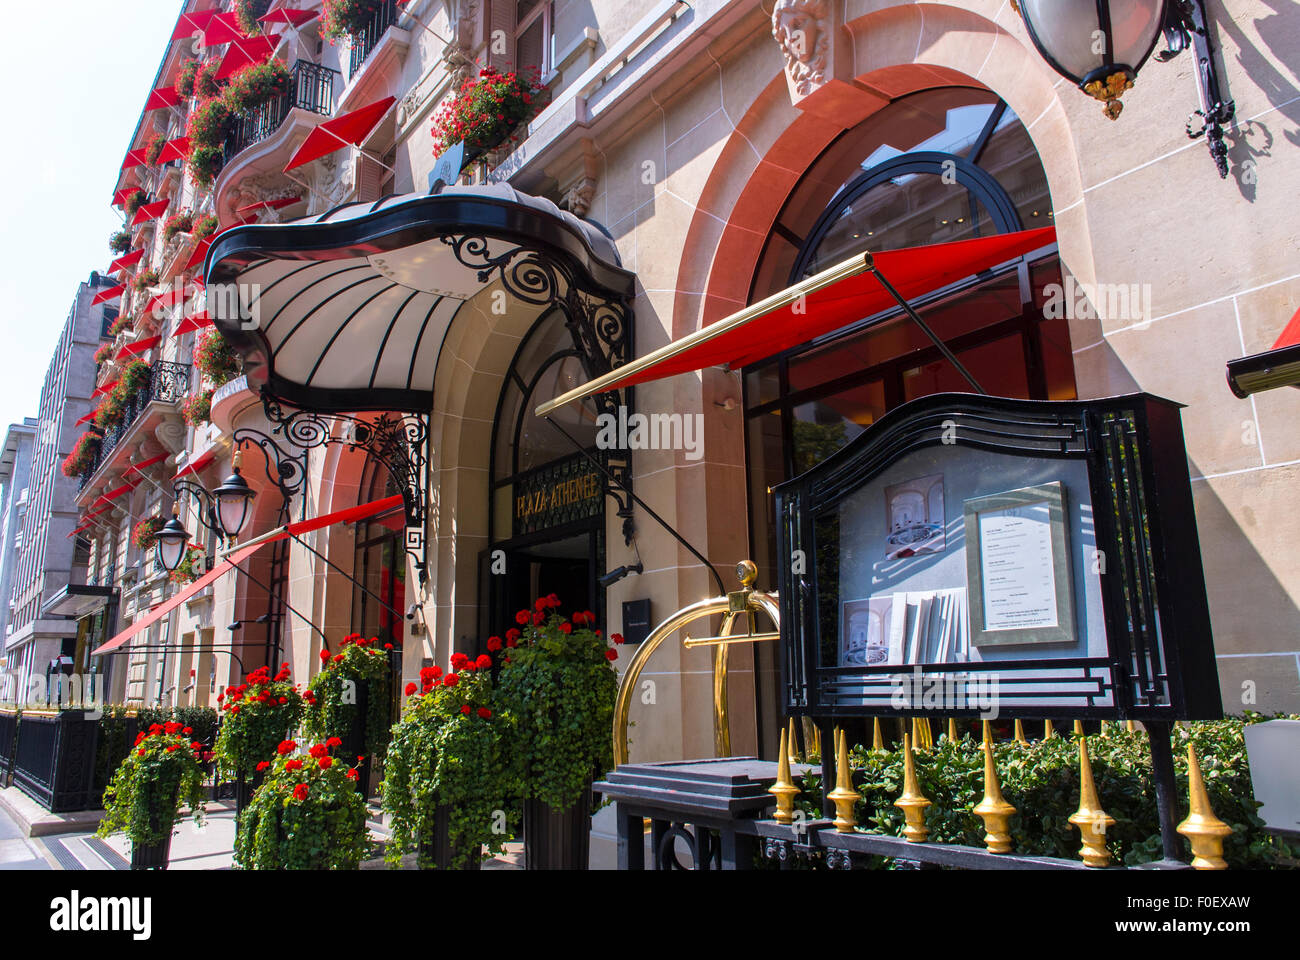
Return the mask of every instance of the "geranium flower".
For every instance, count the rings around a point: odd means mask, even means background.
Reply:
[[[528,623],[531,615],[529,611],[521,610],[516,615],[516,622],[521,625],[524,625]]]
[[[356,781],[359,779],[359,775],[358,771],[354,768],[350,768],[347,772],[346,776],[349,780]]]
[[[295,741],[289,740],[285,740],[280,743],[277,748],[277,752],[282,756],[291,753],[297,749],[298,745]]]
[[[415,693],[417,689],[417,685],[413,682],[408,682],[405,688],[405,696],[410,697]]]
[[[336,736],[334,737],[329,737],[326,741],[326,746],[329,748],[336,748],[342,746],[342,740]]]
[[[479,717],[483,719],[491,719],[492,713],[490,709],[486,707],[480,707],[477,711]]]
[[[612,633],[610,636],[611,641],[616,644],[620,645],[625,642],[625,637],[620,633]]]
[[[303,769],[303,761],[298,759],[294,759],[287,762],[285,766],[285,771],[297,771]]]
[[[296,786],[294,792],[295,799],[301,802],[306,800],[309,794],[309,789],[308,785],[304,783]]]
[[[475,660],[476,666],[480,669],[488,669],[491,667],[492,663],[491,657],[486,654],[482,654]]]
[[[443,680],[443,685],[446,687],[455,687],[459,681],[459,676],[455,673],[449,673]]]
[[[321,770],[329,769],[333,763],[333,759],[328,756],[323,756],[318,759],[318,765]]]
[[[465,715],[469,715],[471,711],[471,708],[469,704],[466,704],[461,707],[461,712]]]
[[[605,654],[606,659],[612,662],[618,659],[618,652],[612,649],[608,649]]]
[[[326,756],[328,751],[326,746],[322,744],[316,744],[311,747],[309,752],[311,757],[318,759]]]
[[[500,637],[496,636],[492,636],[487,640],[486,647],[488,651],[495,652],[500,650],[502,646],[502,641]]]
[[[264,771],[270,767],[270,761],[262,761],[257,764],[256,770],[260,772]]]

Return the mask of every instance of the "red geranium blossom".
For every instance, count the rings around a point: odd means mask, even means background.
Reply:
[[[307,799],[309,792],[309,788],[307,784],[300,784],[295,787],[294,794],[295,799],[301,802]]]
[[[625,642],[624,636],[620,633],[613,633],[609,636],[613,643],[621,645]]]
[[[285,740],[278,745],[277,750],[280,755],[286,755],[297,749],[298,745],[295,741],[289,740]]]
[[[408,682],[405,688],[405,696],[410,697],[415,693],[417,689],[417,685],[413,682]]]
[[[469,715],[471,711],[471,708],[469,704],[464,704],[461,709],[462,714]]]
[[[492,636],[487,640],[486,647],[488,651],[495,652],[500,650],[502,646],[502,641],[500,637],[496,636]]]
[[[330,768],[334,762],[332,758],[328,756],[323,756],[318,759],[318,765],[321,770],[325,770]]]
[[[491,719],[492,713],[490,709],[486,707],[480,707],[477,712],[479,717],[483,719]]]
[[[607,650],[605,655],[607,660],[612,661],[610,662],[617,660],[619,654],[614,649]]]
[[[475,662],[476,666],[480,669],[489,669],[492,665],[491,657],[486,654],[481,654]]]

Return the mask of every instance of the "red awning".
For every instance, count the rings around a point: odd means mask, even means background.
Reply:
[[[175,476],[173,480],[179,479],[203,469],[214,461],[216,456],[215,450],[209,449],[203,453],[200,457],[193,461],[186,464]]]
[[[204,46],[216,46],[229,43],[235,40],[244,39],[245,35],[240,28],[234,10],[223,13],[218,13],[210,19],[202,31],[203,35],[202,40]]]
[[[135,341],[125,345],[119,350],[115,360],[120,361],[129,357],[135,356],[157,346],[161,339],[158,335],[144,339]]]
[[[120,284],[118,285],[101,291],[95,295],[91,302],[91,306],[95,306],[121,297],[126,289],[125,285]]]
[[[105,395],[111,391],[118,383],[121,378],[117,378],[103,384],[92,392],[92,397]]]
[[[127,478],[167,459],[171,454],[164,453],[157,455],[146,460],[132,465],[124,474],[124,478]]]
[[[143,206],[137,211],[129,226],[133,227],[156,219],[164,213],[170,204],[170,199],[164,199]]]
[[[279,35],[273,36],[261,36],[250,39],[242,39],[231,43],[223,57],[219,68],[214,76],[216,80],[227,79],[246,67],[265,62],[270,59],[279,43]]]
[[[131,267],[138,263],[143,257],[145,252],[143,248],[127,254],[113,261],[107,272],[112,273]]]
[[[184,269],[188,270],[203,262],[212,243],[215,238],[215,234],[205,238],[197,244],[195,249]]]
[[[103,494],[91,504],[92,508],[108,504],[124,495],[134,489],[137,483],[127,483],[110,492]]]
[[[123,170],[136,166],[147,165],[146,148],[140,148],[127,153],[121,168]]]
[[[92,656],[99,656],[119,648],[135,635],[156,622],[196,594],[236,567],[263,546],[289,536],[308,532],[336,524],[354,522],[402,504],[402,497],[398,495],[310,520],[288,525],[267,539],[241,548],[215,565],[214,569],[189,585],[166,601],[154,607],[130,626],[93,651]]]
[[[209,24],[220,12],[216,10],[206,10],[208,11],[195,12],[182,14],[179,18],[171,39],[191,38],[203,32]]]
[[[128,197],[135,192],[140,189],[139,185],[131,185],[120,189],[114,195],[111,205],[119,207],[123,205]]]
[[[888,251],[855,257],[679,340],[669,344],[536,408],[539,417],[570,401],[620,388],[719,365],[737,369],[816,339],[858,321],[897,308],[897,302],[880,281],[877,271],[908,301],[1056,242],[1054,226],[982,238]]]
[[[171,87],[162,87],[154,89],[149,96],[144,107],[144,112],[148,112],[178,105],[181,101],[180,95],[173,86]]]
[[[284,168],[287,172],[349,145],[360,145],[384,117],[397,99],[390,96],[322,123],[312,130]]]
[[[172,161],[184,161],[189,155],[191,151],[190,138],[183,136],[166,143],[158,156],[158,164]]]
[[[184,335],[213,325],[213,321],[207,311],[202,311],[191,316],[183,318],[176,326],[171,336],[177,338]]]
[[[259,18],[259,22],[268,24],[283,23],[297,28],[319,16],[319,11],[307,10],[294,8],[283,7],[273,10]]]
[[[95,417],[98,409],[92,409],[91,411],[84,415],[75,422],[75,426],[79,426],[91,422]]]
[[[1300,345],[1300,311],[1298,309],[1281,333],[1271,349],[1275,350]]]
[[[241,216],[262,210],[279,210],[302,201],[301,196],[291,196],[277,199],[259,201],[237,209],[236,214]]]
[[[1229,388],[1237,397],[1244,399],[1255,393],[1284,386],[1300,387],[1300,310],[1298,310],[1283,329],[1271,348],[1264,352],[1228,361],[1226,365]]]

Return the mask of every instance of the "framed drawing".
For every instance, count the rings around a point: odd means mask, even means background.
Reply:
[[[1061,483],[1054,482],[964,501],[964,513],[971,641],[975,647],[1020,644],[1074,643],[1076,636],[1065,493]]]

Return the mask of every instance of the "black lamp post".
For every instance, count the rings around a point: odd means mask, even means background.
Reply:
[[[1187,133],[1192,140],[1205,135],[1221,178],[1227,175],[1227,149],[1223,141],[1223,125],[1231,122],[1236,109],[1232,101],[1223,97],[1203,0],[1013,0],[1035,47],[1053,69],[1104,104],[1105,115],[1116,120],[1124,108],[1119,98],[1132,86],[1163,31],[1167,48],[1155,57],[1163,63],[1190,46],[1195,46],[1200,107],[1188,120]]]

